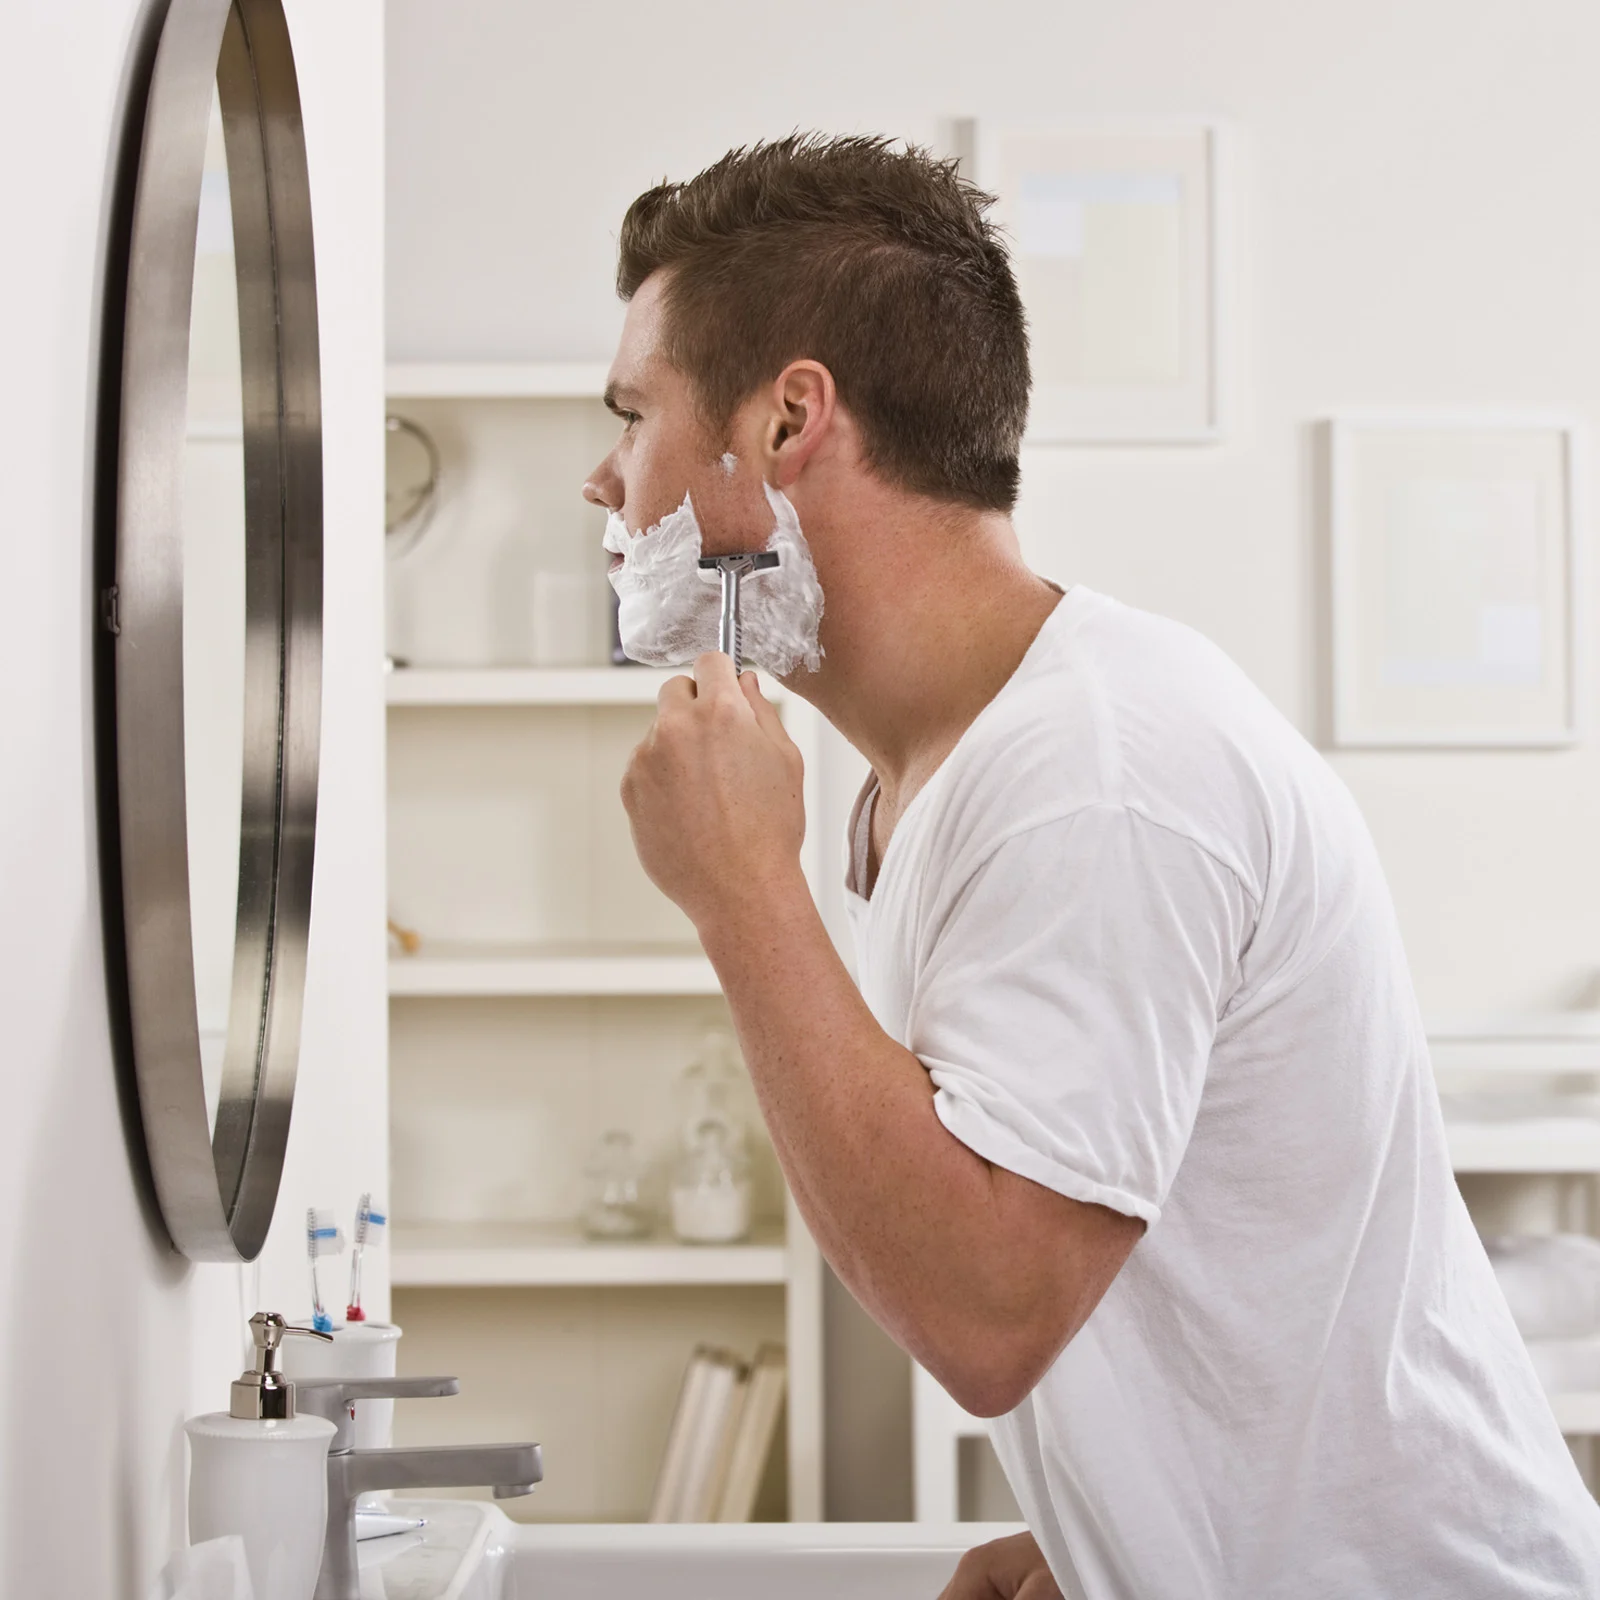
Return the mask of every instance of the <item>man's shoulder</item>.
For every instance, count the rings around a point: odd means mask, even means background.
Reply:
[[[1276,831],[1288,815],[1348,810],[1342,785],[1304,737],[1219,646],[1186,624],[1076,588],[1070,591],[1023,669],[974,724],[956,753],[941,807],[948,825],[992,838],[1091,806],[1122,806],[1187,837],[1223,861],[1259,893]]]
[[[1179,760],[1215,758],[1246,746],[1267,762],[1301,758],[1310,748],[1284,715],[1217,644],[1187,624],[1074,587],[1048,622],[1022,667],[970,729],[958,752],[971,773],[985,772],[998,762],[1015,778],[1018,767],[1035,766],[1070,785],[1079,798],[1115,803],[1138,798]]]

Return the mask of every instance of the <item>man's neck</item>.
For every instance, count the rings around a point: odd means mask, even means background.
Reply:
[[[896,813],[950,752],[966,728],[1012,676],[1061,594],[1025,566],[1008,516],[961,507],[939,507],[931,518],[925,506],[899,499],[870,508],[876,515],[810,533],[825,592],[822,670],[789,678],[788,686],[814,704],[871,763],[891,807]]]

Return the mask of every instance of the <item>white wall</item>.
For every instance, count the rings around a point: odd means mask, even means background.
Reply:
[[[802,127],[897,133],[930,142],[945,115],[1009,122],[1148,115],[1225,117],[1237,131],[1236,428],[1220,448],[1030,452],[1020,527],[1040,568],[1194,623],[1222,644],[1293,719],[1309,730],[1318,693],[1312,622],[1317,598],[1307,424],[1338,406],[1533,407],[1600,413],[1600,208],[1593,204],[1600,144],[1592,65],[1600,58],[1600,11],[1587,0],[1553,0],[1531,12],[1506,0],[1224,0],[994,0],[989,5],[821,0],[796,13],[711,0],[554,7],[488,0],[449,15],[425,0],[389,0],[388,337],[390,359],[606,359],[621,318],[610,288],[616,227],[631,196],[664,175],[688,176],[732,145]],[[1371,820],[1391,876],[1424,1004],[1445,1011],[1557,1004],[1582,992],[1600,963],[1600,754],[1593,740],[1571,753],[1346,755],[1336,759]],[[873,1444],[899,1423],[888,1415],[832,1454],[843,1500],[890,1510]],[[841,1428],[857,1415],[847,1401],[891,1392],[856,1366],[833,1398]],[[834,754],[826,828],[840,824],[857,765]]]
[[[0,1122],[0,1293],[0,1594],[33,1600],[140,1599],[183,1530],[184,1415],[222,1406],[239,1357],[241,1298],[252,1291],[237,1268],[190,1266],[172,1254],[145,1201],[120,1114],[108,1033],[96,859],[91,686],[91,485],[100,286],[113,137],[131,42],[154,10],[142,0],[50,0],[12,14],[0,68],[0,138],[14,154],[1,178],[8,247],[0,264],[0,439],[4,439],[4,621],[0,628],[0,896],[0,1063],[6,1106]],[[310,150],[322,306],[328,543],[323,795],[302,1076],[278,1221],[263,1257],[261,1293],[267,1304],[300,1313],[306,1299],[295,1215],[313,1200],[351,1210],[359,1186],[385,1180],[381,635],[382,10],[378,0],[290,1]]]

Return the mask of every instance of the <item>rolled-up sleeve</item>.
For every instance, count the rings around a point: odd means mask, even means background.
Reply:
[[[1254,912],[1238,876],[1190,839],[1123,806],[1093,805],[1009,837],[950,892],[930,931],[910,1010],[907,1042],[932,1076],[937,1114],[949,1131],[983,1158],[1072,1198],[1104,1205],[1155,1224],[1192,1132],[1220,1014],[1232,991]]]

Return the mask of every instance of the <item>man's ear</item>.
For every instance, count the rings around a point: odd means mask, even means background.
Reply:
[[[781,490],[789,487],[833,432],[837,411],[837,393],[831,372],[822,364],[809,358],[791,362],[775,380],[769,392],[772,404],[763,439],[763,450],[770,477]]]

